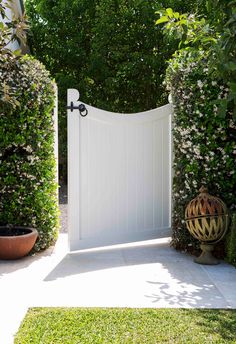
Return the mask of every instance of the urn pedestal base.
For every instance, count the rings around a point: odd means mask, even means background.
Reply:
[[[210,265],[215,265],[219,264],[219,262],[212,254],[213,248],[214,250],[214,245],[203,243],[205,244],[201,244],[200,247],[202,251],[201,255],[198,257],[194,259],[194,262],[199,264]]]

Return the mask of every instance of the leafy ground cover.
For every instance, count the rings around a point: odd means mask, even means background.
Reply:
[[[226,310],[216,309],[212,310],[200,309],[119,309],[110,308],[106,309],[88,308],[33,308],[28,311],[15,338],[15,344],[37,343],[38,344],[54,344],[97,343],[138,343],[142,344],[149,343],[196,343],[200,344],[205,343],[236,343],[236,310]]]

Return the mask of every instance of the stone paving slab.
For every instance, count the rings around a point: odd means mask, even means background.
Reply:
[[[0,285],[2,297],[0,301],[0,343],[13,344],[13,335],[17,330],[28,308],[37,306],[94,307],[147,307],[158,308],[162,307],[183,308],[236,308],[236,269],[223,262],[216,266],[207,266],[199,265],[193,262],[193,257],[176,251],[169,247],[170,238],[149,241],[104,248],[79,251],[72,253],[67,252],[67,233],[60,233],[56,247],[39,254],[16,261],[0,261]]]

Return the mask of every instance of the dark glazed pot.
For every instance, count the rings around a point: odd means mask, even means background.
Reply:
[[[30,252],[34,245],[38,236],[38,231],[34,228],[19,226],[0,226],[0,259],[8,260],[13,259],[17,259],[21,258],[25,256]]]

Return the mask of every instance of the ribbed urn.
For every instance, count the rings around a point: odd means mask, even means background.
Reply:
[[[207,188],[201,187],[199,195],[191,201],[189,203],[186,208],[185,213],[185,218],[187,227],[192,236],[199,240],[201,243],[201,248],[203,251],[200,257],[199,257],[194,261],[198,263],[211,265],[214,264],[218,264],[218,261],[212,256],[211,252],[213,249],[213,245],[219,241],[223,238],[227,230],[228,226],[228,212],[227,208],[225,204],[220,198],[213,196],[209,194]]]

